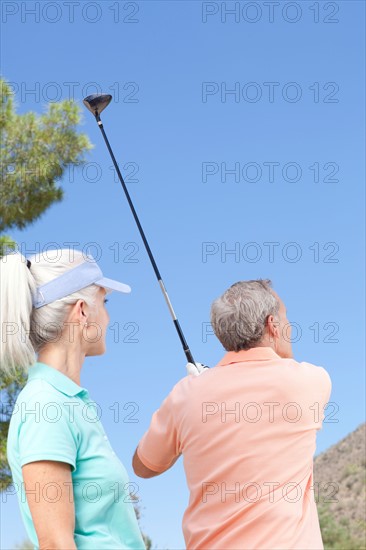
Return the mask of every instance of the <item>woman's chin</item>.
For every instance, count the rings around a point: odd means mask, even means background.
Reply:
[[[92,349],[87,350],[86,357],[99,356],[104,354],[106,350],[106,347],[104,343],[103,345],[99,345]]]

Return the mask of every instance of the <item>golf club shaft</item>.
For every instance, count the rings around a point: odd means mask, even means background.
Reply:
[[[101,131],[111,157],[115,168],[129,205],[138,228],[145,247],[159,284],[167,304],[184,351],[188,362],[195,363],[175,313],[156,263],[136,212],[128,191],[118,165],[107,137],[101,120],[99,115],[95,115],[96,120]]]

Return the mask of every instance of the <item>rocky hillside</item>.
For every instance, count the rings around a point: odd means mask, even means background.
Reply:
[[[316,457],[314,463],[314,483],[315,497],[317,501],[320,521],[325,549],[356,550],[366,549],[366,424],[362,424],[353,432],[323,453]]]

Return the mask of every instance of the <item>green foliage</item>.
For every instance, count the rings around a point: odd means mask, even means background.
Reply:
[[[80,121],[79,107],[71,100],[48,104],[46,113],[41,115],[31,112],[20,115],[15,113],[13,96],[10,88],[4,79],[0,79],[0,113],[1,163],[0,170],[1,176],[0,199],[0,231],[15,227],[22,229],[37,219],[54,203],[62,200],[63,190],[56,182],[61,179],[68,165],[79,165],[83,163],[83,153],[92,147],[87,135],[76,133],[76,127]]]
[[[32,550],[34,549],[34,545],[27,539],[22,542],[23,543],[18,544],[15,546],[15,550]]]
[[[141,516],[141,509],[138,503],[138,497],[135,495],[131,493],[130,496],[133,501],[135,501],[134,506],[134,508],[137,520],[140,522]],[[146,548],[146,550],[151,550],[152,548],[152,540],[146,535],[142,532],[141,532],[143,540],[145,544]]]
[[[361,468],[358,464],[354,464],[350,463],[352,464],[346,464],[348,465],[344,468],[343,473],[341,480],[341,481],[350,476],[352,476],[358,473],[361,469]]]
[[[17,371],[14,377],[9,378],[3,375],[0,379],[0,438],[0,492],[6,489],[12,483],[11,472],[7,461],[6,448],[7,438],[10,418],[18,394],[26,382],[26,377],[22,371]],[[15,249],[16,243],[9,238],[0,236],[0,258],[6,249]]]
[[[0,198],[0,231],[16,227],[22,229],[39,218],[53,203],[63,199],[63,189],[55,183],[61,179],[67,167],[71,165],[79,165],[83,163],[83,153],[93,147],[86,135],[76,133],[76,127],[80,120],[79,107],[71,101],[49,104],[46,114],[38,115],[32,112],[21,115],[15,113],[14,102],[10,88],[4,80],[0,78],[0,138],[1,163],[0,170],[1,175]],[[6,444],[10,418],[17,396],[26,383],[26,376],[20,370],[13,378],[2,377],[0,384],[1,407],[0,412],[0,491],[4,491],[12,482],[11,474],[6,456]],[[0,258],[8,249],[16,249],[17,245],[11,238],[5,235],[0,235]],[[20,550],[27,550],[34,547],[28,539],[16,547]],[[143,534],[147,550],[151,549],[152,543],[150,538]],[[136,503],[135,508],[137,519],[140,519],[140,509]]]
[[[329,505],[324,503],[318,505],[318,510],[320,526],[325,550],[365,550],[366,547],[365,543],[365,539],[360,539],[353,534],[348,519],[344,518],[338,523],[336,522],[329,509]],[[366,531],[361,529],[361,533]]]
[[[39,115],[32,112],[20,115],[16,114],[12,92],[6,81],[0,78],[0,151],[1,155],[0,172],[1,176],[0,193],[0,231],[16,227],[22,229],[39,218],[53,203],[62,200],[63,192],[57,181],[61,179],[68,166],[83,164],[83,154],[92,147],[87,135],[76,133],[76,127],[80,120],[79,108],[73,101],[66,101],[50,104],[45,114]],[[11,412],[17,396],[19,392],[25,384],[26,379],[23,373],[18,373],[16,380],[2,377],[0,384],[1,407],[0,414],[0,491],[5,490],[11,483],[11,477],[6,455],[6,443]],[[7,235],[0,235],[0,256],[8,249],[16,249],[16,243]]]
[[[10,469],[7,461],[6,450],[6,445],[10,418],[18,393],[24,386],[26,382],[26,377],[22,371],[18,371],[15,377],[9,378],[5,376],[1,376],[0,383],[1,409],[0,412],[0,491],[5,490],[10,485],[12,481]]]
[[[0,235],[0,257],[3,256],[6,251],[15,250],[17,246],[15,242],[9,237],[5,235]]]

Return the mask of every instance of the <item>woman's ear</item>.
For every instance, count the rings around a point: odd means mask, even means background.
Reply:
[[[73,307],[70,315],[70,319],[74,322],[76,322],[84,324],[87,319],[88,313],[88,307],[85,301],[83,300],[78,300],[74,305]]]

